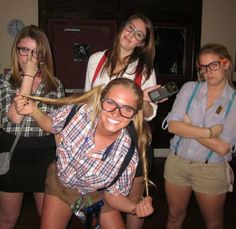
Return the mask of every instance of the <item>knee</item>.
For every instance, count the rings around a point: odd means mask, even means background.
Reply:
[[[168,221],[172,223],[183,222],[186,216],[186,212],[184,211],[178,211],[170,210],[168,216]]]
[[[14,228],[14,227],[16,224],[19,217],[19,213],[18,215],[16,214],[1,214],[0,217],[0,228]]]

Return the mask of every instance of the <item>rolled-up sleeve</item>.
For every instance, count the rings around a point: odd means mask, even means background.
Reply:
[[[173,120],[174,121],[182,121],[185,114],[186,114],[186,110],[190,99],[190,97],[195,87],[196,83],[194,82],[186,82],[181,88],[176,97],[175,101],[173,105],[170,113],[168,114],[167,123]]]

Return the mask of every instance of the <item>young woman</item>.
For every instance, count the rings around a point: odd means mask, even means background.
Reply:
[[[17,114],[13,100],[17,91],[24,94],[28,94],[53,98],[59,98],[64,96],[63,88],[59,80],[53,76],[53,62],[48,40],[44,32],[38,27],[32,25],[24,28],[18,33],[13,44],[11,56],[12,63],[11,72],[0,79],[0,111],[2,115],[1,121],[2,125],[2,131],[0,135],[0,151],[5,152],[9,151],[20,128],[23,117],[27,119],[20,138],[17,144],[11,160],[10,171],[6,174],[0,176],[0,228],[14,228],[20,214],[23,197],[24,192],[33,192],[38,212],[40,215],[42,206],[44,194],[44,183],[46,175],[47,166],[55,159],[55,149],[54,136],[50,135],[39,127],[32,117]],[[38,106],[45,112],[49,112],[53,110],[55,106],[39,103]]]
[[[199,76],[202,82],[189,82],[184,85],[177,96],[172,109],[168,117],[168,131],[176,135],[171,141],[170,148],[171,152],[166,162],[164,174],[165,180],[165,187],[169,208],[169,213],[167,225],[167,229],[180,229],[187,213],[187,208],[190,196],[193,191],[204,219],[207,229],[223,229],[224,205],[229,185],[230,180],[227,180],[227,175],[228,169],[226,161],[230,161],[232,157],[232,148],[236,141],[236,109],[235,90],[232,83],[233,69],[232,59],[226,48],[222,45],[218,44],[206,44],[200,50],[197,60],[197,67]]]
[[[87,69],[85,87],[85,92],[95,86],[102,84],[106,84],[111,80],[117,78],[128,78],[136,82],[144,91],[144,113],[145,119],[149,121],[156,116],[157,104],[151,103],[147,92],[161,85],[156,85],[156,79],[155,72],[153,68],[153,62],[155,54],[154,34],[152,24],[148,18],[141,14],[137,14],[130,17],[123,25],[118,32],[115,38],[114,44],[111,50],[107,50],[95,53],[89,58]],[[133,186],[129,195],[130,198],[137,202],[138,202],[143,194],[144,189],[142,169],[139,165],[134,181]],[[122,218],[118,211],[110,211],[109,214],[103,214],[101,222],[112,228],[117,228],[121,229],[126,227],[121,225]],[[132,215],[127,215],[127,229],[142,229],[144,220]],[[148,156],[151,165],[152,154],[150,152]]]
[[[143,160],[145,182],[148,182],[145,155],[147,146],[150,142],[150,134],[143,118],[143,91],[132,80],[126,79],[115,79],[108,84],[103,90],[101,85],[97,87],[80,97],[76,96],[68,97],[58,100],[52,100],[40,99],[40,101],[49,102],[56,104],[81,104],[79,109],[69,123],[64,127],[66,118],[72,109],[72,105],[64,106],[48,115],[39,110],[33,103],[20,95],[15,98],[16,110],[21,114],[29,114],[33,117],[40,127],[49,132],[60,135],[57,147],[57,162],[49,167],[46,183],[46,193],[43,209],[41,228],[54,229],[58,229],[65,228],[72,214],[70,207],[71,204],[82,195],[84,196],[90,195],[92,199],[104,198],[106,202],[104,208],[110,212],[109,206],[117,210],[143,217],[150,215],[153,211],[150,197],[146,197],[138,203],[127,197],[132,184],[133,179],[139,159],[138,152]],[[118,180],[113,185],[109,186],[116,176],[126,155],[129,151],[132,140],[126,128],[132,121],[138,134],[138,151],[136,150],[131,160]],[[105,191],[97,191],[105,187]],[[72,198],[75,194],[76,198]]]

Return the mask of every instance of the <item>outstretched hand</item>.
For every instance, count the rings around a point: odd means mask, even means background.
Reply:
[[[36,104],[31,100],[19,94],[19,92],[17,92],[15,97],[14,99],[14,103],[16,111],[19,115],[28,115],[32,113],[33,113],[33,112],[36,108]]]
[[[151,102],[151,100],[148,94],[148,92],[149,92],[157,88],[159,88],[162,86],[160,85],[154,85],[156,86],[149,87],[145,89],[144,88],[143,94],[143,98],[144,102]],[[167,100],[169,99],[167,98],[163,98],[165,99],[160,100],[157,102],[155,103],[161,103],[166,101]]]
[[[154,209],[152,205],[152,198],[149,196],[145,197],[136,205],[135,211],[135,214],[139,217],[145,217],[151,215],[154,211]]]

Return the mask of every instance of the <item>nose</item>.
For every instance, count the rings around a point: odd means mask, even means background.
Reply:
[[[113,112],[112,110],[112,114],[115,118],[116,117],[122,116],[120,114],[120,111],[118,107],[117,106]]]
[[[27,57],[28,60],[32,60],[32,52],[29,51]]]

